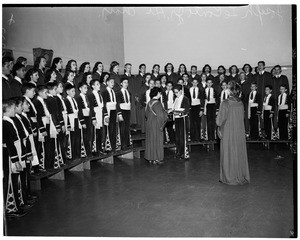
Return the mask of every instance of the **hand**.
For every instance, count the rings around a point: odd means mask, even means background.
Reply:
[[[37,135],[36,131],[35,133],[34,131],[33,136],[36,137]]]
[[[288,117],[290,116],[287,112],[286,117],[286,118],[290,118]]]
[[[15,164],[17,171],[22,171],[23,169],[19,161],[18,161],[16,162],[15,163]]]
[[[95,128],[97,124],[97,121],[95,120],[93,120],[92,123]]]
[[[109,121],[109,117],[107,117],[104,119],[105,123],[107,123],[108,125]]]
[[[66,130],[65,126],[63,126],[62,129],[63,132],[67,131]]]
[[[203,115],[203,111],[200,111],[199,116],[202,117]]]
[[[219,111],[216,111],[216,117],[218,115]]]
[[[270,113],[269,118],[273,118],[273,114],[271,114]]]
[[[42,135],[42,136],[46,137],[44,136],[47,136],[47,132],[43,132]]]
[[[85,130],[87,128],[86,125],[87,124],[83,124],[82,126]]]
[[[57,132],[60,133],[61,129],[57,129]]]

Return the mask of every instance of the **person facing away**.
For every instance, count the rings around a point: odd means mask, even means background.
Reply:
[[[228,88],[230,92],[228,99],[224,100],[221,104],[218,116],[217,115],[216,123],[218,127],[218,134],[221,140],[220,147],[220,182],[230,185],[242,185],[250,182],[250,176],[249,172],[248,163],[246,143],[244,123],[244,107],[242,102],[239,98],[239,85],[234,81],[230,81],[228,84]]]

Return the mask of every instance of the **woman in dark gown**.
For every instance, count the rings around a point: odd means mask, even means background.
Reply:
[[[147,160],[151,163],[156,164],[162,163],[164,158],[164,148],[163,144],[164,140],[163,126],[167,119],[168,119],[168,115],[160,101],[161,93],[161,89],[155,86],[150,92],[150,96],[151,100],[147,104],[145,113],[146,121],[146,129],[145,158]]]
[[[230,185],[242,185],[250,182],[246,143],[244,123],[244,107],[242,102],[239,98],[239,88],[238,84],[234,81],[230,81],[228,84],[230,92],[229,98],[225,100],[221,103],[220,109],[216,121],[218,128],[217,132],[221,140],[220,149],[220,182]]]

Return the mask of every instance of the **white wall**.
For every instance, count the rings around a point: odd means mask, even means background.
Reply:
[[[62,57],[65,66],[69,59],[75,59],[79,65],[85,61],[90,61],[92,65],[97,61],[102,61],[105,66],[105,70],[108,71],[110,62],[117,59],[122,66],[124,62],[123,22],[123,15],[117,15],[103,19],[102,15],[103,7],[41,7],[20,7],[18,8],[3,8],[3,28],[5,29],[3,42],[6,48],[14,50],[14,57],[25,56],[28,60],[29,64],[32,64],[33,58],[32,49],[39,47],[47,49],[52,49],[54,52],[54,57]],[[15,21],[9,24],[12,14]]]
[[[133,71],[136,72],[140,63],[145,63],[149,72],[152,68],[153,64],[157,63],[161,65],[161,72],[166,62],[172,62],[177,70],[180,63],[185,63],[188,68],[194,64],[201,68],[207,63],[211,65],[213,69],[222,64],[227,68],[233,64],[237,64],[239,68],[246,62],[256,67],[258,60],[265,60],[267,66],[274,66],[275,64],[286,65],[291,65],[292,46],[291,5],[251,5],[249,6],[231,8],[193,7],[164,7],[156,8],[144,7],[124,8],[123,12],[124,18],[124,30],[125,62],[131,62],[133,65]]]

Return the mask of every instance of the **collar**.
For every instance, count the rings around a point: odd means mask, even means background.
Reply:
[[[6,80],[8,80],[8,77],[6,75],[2,74],[2,77]]]
[[[22,84],[22,82],[21,78],[20,78],[17,76],[15,76],[14,79],[18,81],[18,82]]]
[[[99,72],[98,70],[96,71],[101,77],[102,73],[103,72]]]
[[[48,96],[53,97],[53,95],[48,93]]]
[[[85,95],[82,93],[80,93],[80,96],[85,100],[86,95]]]
[[[113,89],[107,86],[107,88],[109,91],[109,92]]]
[[[277,75],[276,74],[276,78],[280,78],[281,76],[281,74]]]
[[[74,85],[74,82],[72,82],[68,80],[67,83],[71,83],[69,84]]]
[[[44,99],[39,96],[37,96],[37,98],[40,102],[44,102]]]

